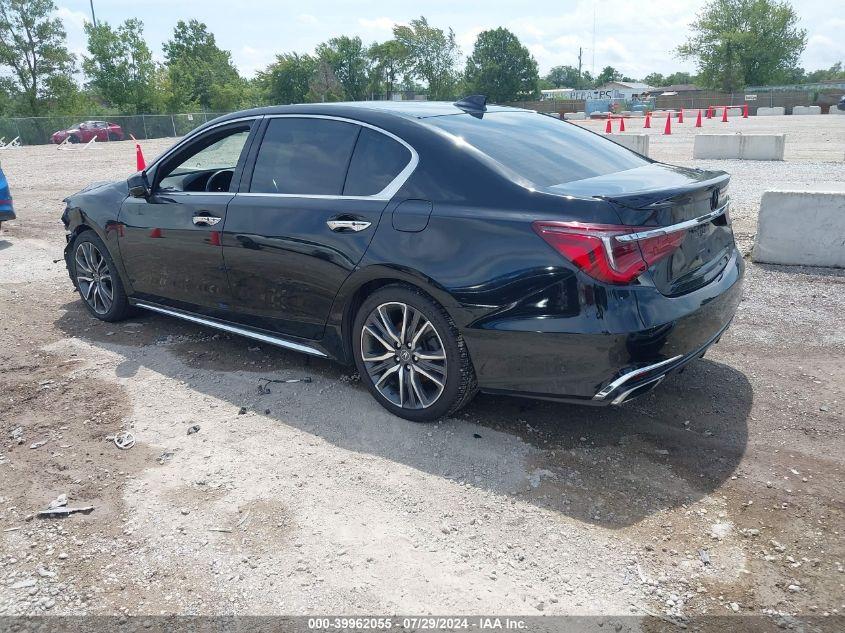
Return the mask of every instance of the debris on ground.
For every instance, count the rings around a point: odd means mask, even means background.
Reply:
[[[34,443],[30,445],[30,449],[36,449],[41,447],[45,445],[50,440],[46,439],[39,441]]]
[[[199,424],[195,424],[188,427],[187,431],[187,435],[191,435],[199,432],[200,430],[200,426]]]
[[[127,431],[126,431],[113,435],[108,435],[104,438],[108,441],[112,441],[119,450],[129,450],[135,445],[136,441],[134,434]]]
[[[47,509],[38,512],[37,516],[40,518],[52,518],[63,517],[78,513],[87,514],[91,513],[94,509],[94,506],[72,507],[66,507],[67,500],[65,495],[61,495],[49,505]],[[63,501],[64,505],[53,506],[53,504],[62,502]]]

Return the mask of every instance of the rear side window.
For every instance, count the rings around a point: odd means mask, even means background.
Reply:
[[[379,193],[392,182],[411,160],[411,153],[406,147],[384,134],[368,128],[362,128],[354,151],[343,191],[343,195],[367,196]]]
[[[350,158],[360,129],[357,125],[333,120],[309,118],[279,118],[270,120],[257,156],[250,188],[250,192],[310,195],[341,195]]]
[[[544,187],[627,170],[649,164],[646,160],[635,153],[577,126],[551,117],[529,112],[493,112],[479,118],[465,114],[428,118],[426,122],[457,137],[536,185]]]

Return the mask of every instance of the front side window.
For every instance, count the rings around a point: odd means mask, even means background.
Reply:
[[[257,156],[249,192],[303,195],[342,195],[347,169],[361,127],[351,123],[329,119],[284,117],[270,120]]]
[[[408,164],[411,159],[411,152],[402,144],[382,133],[368,128],[362,128],[351,160],[343,191],[343,195],[360,196],[368,196],[377,194],[387,187]]]
[[[627,170],[645,165],[649,162],[633,152],[577,126],[551,117],[529,112],[492,112],[480,118],[465,114],[429,118],[426,123],[445,131],[461,142],[467,143],[524,178],[539,186],[550,186]]]
[[[211,135],[195,142],[187,150],[187,155],[182,151],[174,160],[174,164],[164,166],[165,171],[159,182],[159,189],[168,192],[226,192],[232,190],[232,178],[250,132],[249,127],[230,130]]]

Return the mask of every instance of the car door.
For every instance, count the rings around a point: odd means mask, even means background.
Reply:
[[[231,298],[223,261],[220,232],[226,216],[227,206],[239,180],[255,120],[248,120],[216,127],[202,134],[160,161],[149,174],[151,194],[145,198],[128,197],[123,203],[119,218],[121,225],[118,242],[133,294],[138,298],[225,318]]]
[[[416,154],[411,147],[393,135],[356,121],[329,116],[279,115],[264,121],[261,144],[256,147],[239,191],[229,205],[223,232],[223,252],[232,292],[234,308],[248,325],[307,339],[321,339],[334,296],[365,253],[386,205],[416,165]]]

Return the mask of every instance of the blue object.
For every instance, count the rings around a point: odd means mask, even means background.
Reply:
[[[16,219],[13,207],[12,199],[7,180],[1,166],[0,168],[0,222]]]

